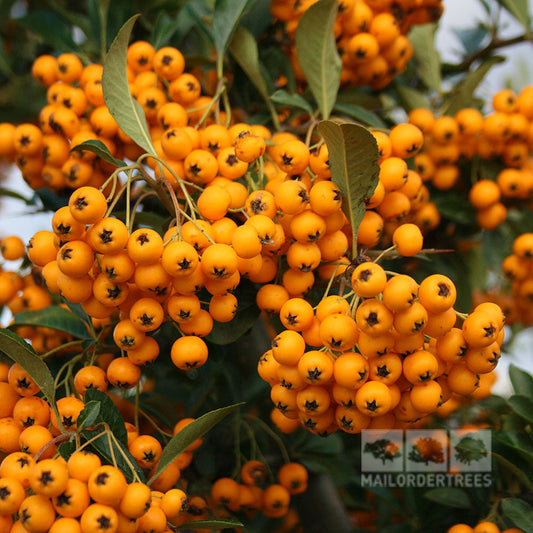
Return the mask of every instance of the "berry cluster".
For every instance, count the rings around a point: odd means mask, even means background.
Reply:
[[[243,464],[240,470],[241,484],[231,478],[225,477],[217,479],[211,487],[211,499],[215,507],[222,507],[232,512],[254,512],[259,510],[266,516],[270,518],[280,518],[286,516],[289,510],[291,495],[301,494],[307,490],[308,474],[307,470],[302,464],[294,462],[285,463],[277,471],[277,483],[267,483],[268,475],[268,468],[263,462],[256,460],[251,460]]]
[[[259,361],[258,370],[262,378],[272,386],[271,398],[275,406],[272,416],[274,422],[282,431],[291,432],[302,426],[320,435],[326,435],[339,429],[351,433],[357,433],[366,428],[392,428],[398,424],[414,422],[446,405],[450,398],[470,395],[479,387],[481,378],[493,382],[489,376],[497,364],[503,339],[503,314],[497,304],[481,304],[469,316],[462,316],[462,327],[456,327],[457,313],[455,309],[456,290],[452,281],[445,276],[437,274],[425,278],[420,285],[408,275],[396,275],[390,278],[378,263],[365,261],[358,265],[351,274],[352,291],[343,296],[327,296],[314,308],[303,298],[290,298],[279,310],[280,320],[286,329],[274,338],[272,346]]]
[[[476,108],[463,108],[453,116],[443,116],[436,118],[430,110],[419,108],[409,112],[409,122],[418,126],[424,132],[424,151],[415,157],[415,167],[424,182],[430,182],[436,188],[444,191],[453,188],[460,180],[460,158],[471,160],[476,157],[499,161],[503,166],[494,179],[482,175],[474,177],[478,180],[468,189],[468,199],[476,210],[478,223],[483,229],[493,230],[506,219],[509,206],[529,200],[533,190],[533,175],[529,163],[529,153],[533,145],[532,125],[533,113],[533,87],[527,86],[517,96],[512,90],[506,89],[497,92],[492,99],[493,112],[484,117]]]
[[[386,87],[393,78],[404,70],[413,53],[413,48],[406,34],[413,25],[437,21],[444,10],[441,0],[425,0],[421,2],[410,0],[395,2],[388,0],[343,0],[339,2],[338,13],[334,28],[338,51],[342,59],[341,81],[348,85],[369,86],[377,90]],[[292,0],[271,0],[270,11],[274,17],[285,23],[286,30],[292,42],[302,14],[317,0],[296,1]],[[295,73],[301,80],[305,78],[299,66],[295,48],[291,45],[289,53]]]

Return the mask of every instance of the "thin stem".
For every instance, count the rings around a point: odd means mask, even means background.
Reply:
[[[255,422],[258,426],[274,440],[278,446],[282,456],[285,463],[290,463],[291,460],[285,445],[282,439],[264,422],[259,418],[247,414],[243,415],[252,421],[250,422]]]
[[[51,446],[60,443],[64,442],[69,440],[77,434],[73,431],[71,431],[60,434],[49,441],[39,449],[37,453],[35,454],[34,459],[37,462],[45,451]]]
[[[140,393],[140,382],[137,382],[135,393],[135,404],[134,419],[134,423],[137,433],[139,433],[139,415]]]
[[[126,227],[128,228],[128,232],[131,232],[132,227],[131,214],[131,189],[132,175],[133,171],[132,170],[128,172],[128,176],[126,184]]]
[[[337,273],[339,266],[338,264],[337,264],[333,273],[328,282],[328,284],[324,293],[322,299],[325,299],[328,295],[334,280],[337,274]]]
[[[133,475],[134,480],[138,482],[142,482],[141,481],[139,477],[135,468],[128,457],[124,452],[122,448],[118,442],[117,442],[116,438],[113,433],[110,431],[108,433],[110,437],[122,456],[124,460],[130,469]],[[114,455],[113,455],[113,459],[114,459]],[[111,449],[112,451],[112,446]]]
[[[74,340],[76,341],[71,341],[62,345],[52,349],[40,356],[41,359],[45,359],[58,352],[64,349],[79,345],[80,345],[84,342],[81,340]]]
[[[225,90],[225,80],[221,77],[218,82],[215,94],[211,100],[205,111],[202,116],[198,122],[195,126],[195,129],[199,129],[200,127],[205,121],[209,115],[214,106]]]

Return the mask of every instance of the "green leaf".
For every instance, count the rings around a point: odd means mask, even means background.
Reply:
[[[156,50],[167,45],[172,37],[178,29],[177,20],[173,20],[165,11],[161,11],[158,15],[151,33],[150,41]]]
[[[123,418],[120,412],[108,395],[96,389],[86,389],[83,400],[86,405],[92,402],[98,402],[101,406],[100,411],[94,423],[105,422],[109,427],[119,442],[124,445],[127,445],[127,432]]]
[[[299,21],[295,36],[295,45],[298,59],[312,93],[316,100],[323,119],[328,119],[335,103],[340,84],[340,76],[342,63],[338,54],[333,30],[336,18],[338,6],[337,0],[320,0],[307,9]]]
[[[444,112],[448,115],[453,115],[463,108],[471,106],[474,98],[474,92],[492,67],[497,64],[504,62],[505,58],[498,56],[494,56],[486,59],[473,71],[468,74],[464,79],[456,85],[450,93],[446,103],[443,106]]]
[[[379,116],[373,112],[368,110],[363,107],[357,105],[341,103],[337,102],[334,107],[334,110],[341,114],[351,117],[359,122],[372,127],[379,128],[386,128],[387,126]]]
[[[414,26],[409,33],[409,38],[413,46],[414,54],[414,58],[417,64],[417,73],[425,85],[429,88],[437,92],[441,92],[440,58],[435,45],[435,33],[437,28],[437,24],[426,24]]]
[[[504,517],[508,519],[517,527],[523,531],[523,533],[533,533],[533,507],[521,499],[515,498],[507,498],[501,501],[501,509]]]
[[[100,414],[101,402],[92,400],[85,404],[84,409],[80,413],[77,420],[77,427],[79,431],[95,424]]]
[[[425,498],[442,505],[455,508],[465,509],[469,509],[471,506],[469,499],[468,493],[462,489],[458,488],[436,488],[425,492],[424,496]]]
[[[234,318],[229,322],[222,323],[215,320],[213,330],[204,339],[212,344],[226,345],[237,340],[251,328],[259,317],[260,311],[256,303],[256,288],[249,282],[244,281],[240,283],[235,293],[238,303],[238,308]]]
[[[509,367],[509,376],[515,392],[522,395],[528,396],[529,398],[533,398],[533,376],[521,369],[512,364]]]
[[[269,98],[275,103],[285,106],[291,107],[295,107],[303,110],[312,115],[313,110],[311,106],[307,100],[300,95],[296,93],[290,93],[282,89],[277,89]]]
[[[226,49],[234,34],[244,13],[249,0],[217,0],[215,6],[212,25],[213,31],[213,36],[217,53],[217,70],[222,76],[223,68],[223,62]]]
[[[154,482],[168,465],[178,457],[182,453],[194,442],[201,437],[224,418],[244,403],[239,403],[233,405],[208,412],[186,426],[182,430],[172,437],[165,447],[158,463],[157,469],[149,480],[149,484]]]
[[[422,92],[397,81],[392,84],[396,92],[399,102],[407,113],[413,109],[420,108],[431,109],[430,103],[426,95]]]
[[[40,388],[48,401],[53,406],[55,406],[55,395],[54,380],[48,366],[39,357],[30,345],[23,339],[11,331],[6,329],[0,329],[0,351],[5,353],[11,359],[22,367]]]
[[[74,440],[70,441],[64,442],[58,445],[58,451],[61,457],[66,460],[67,462],[70,457],[76,450],[77,449],[76,443]]]
[[[152,142],[144,111],[140,105],[132,96],[129,89],[126,66],[127,65],[126,56],[130,36],[134,23],[140,15],[134,15],[121,28],[113,42],[105,58],[102,83],[104,98],[106,104],[121,129],[137,144],[149,153],[155,154],[155,149]]]
[[[528,0],[498,0],[498,3],[506,9],[523,25],[526,32],[530,32],[531,21],[531,17],[529,11],[529,4]]]
[[[324,138],[328,148],[332,179],[340,188],[343,198],[342,208],[351,225],[353,237],[353,254],[357,253],[357,234],[359,225],[366,211],[365,200],[371,196],[378,182],[379,170],[379,154],[376,141],[372,134],[365,127],[354,124],[345,124],[339,125],[331,121],[321,121],[317,128]]]
[[[111,154],[107,148],[104,143],[98,140],[89,140],[77,145],[70,149],[70,152],[75,151],[81,152],[85,151],[89,151],[94,153],[101,159],[113,165],[118,167],[122,167],[128,165],[124,161],[114,158]]]
[[[269,91],[266,83],[261,73],[257,43],[251,32],[243,27],[238,27],[229,46],[229,51],[242,69],[257,89],[266,102],[269,102]]]
[[[528,421],[528,422],[533,423],[533,399],[521,394],[517,394],[512,396],[508,399],[508,403],[509,403],[516,413]]]
[[[35,311],[24,311],[15,315],[15,321],[11,328],[15,328],[19,326],[40,326],[47,327],[68,333],[78,338],[85,339],[89,339],[90,337],[86,324],[70,311],[59,306],[50,306],[44,309]]]
[[[106,463],[111,464],[116,461],[117,466],[123,473],[129,483],[133,481],[134,477],[130,464],[134,469],[141,482],[145,482],[145,476],[143,471],[135,459],[129,451],[126,444],[109,438],[105,431],[84,430],[80,433],[86,440],[94,439],[91,443],[91,447],[95,449],[98,454],[102,455]]]
[[[79,48],[72,38],[72,30],[70,25],[60,16],[55,12],[51,10],[40,10],[37,9],[28,11],[28,14],[17,20],[21,25],[35,34],[41,37],[46,44],[62,51],[67,52],[78,52]]]
[[[243,527],[243,524],[239,521],[227,519],[215,519],[211,520],[203,520],[193,521],[178,525],[175,529],[182,530],[186,529],[190,530],[201,529],[206,529],[221,530],[225,528]]]

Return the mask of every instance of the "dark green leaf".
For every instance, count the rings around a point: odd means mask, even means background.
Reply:
[[[78,431],[94,425],[100,415],[101,403],[98,401],[91,400],[85,404],[84,409],[80,413],[77,420],[77,425]]]
[[[379,154],[376,141],[372,134],[364,127],[353,124],[345,124],[339,125],[331,121],[322,121],[318,126],[319,131],[327,142],[332,179],[340,188],[343,198],[342,208],[351,225],[353,236],[353,251],[355,255],[357,248],[357,234],[359,225],[366,211],[365,200],[371,196],[378,182],[379,168]]]
[[[527,396],[519,394],[516,394],[512,396],[507,400],[517,414],[524,418],[529,422],[533,423],[533,399]]]
[[[35,203],[32,198],[27,198],[21,194],[15,191],[9,189],[1,188],[0,189],[0,197],[7,197],[23,201],[26,205],[30,206],[31,205],[35,205]]]
[[[50,211],[56,211],[60,208],[68,204],[68,199],[63,197],[59,196],[49,189],[47,188],[42,188],[35,191],[36,196],[39,198],[42,203],[45,210]]]
[[[333,30],[336,18],[338,6],[337,0],[319,0],[305,11],[298,24],[295,36],[295,44],[298,60],[303,71],[310,89],[317,103],[323,119],[328,119],[335,103],[340,83],[340,76],[342,63],[338,54]]]
[[[84,142],[73,147],[70,151],[80,151],[78,152],[89,151],[95,153],[98,157],[107,162],[113,165],[118,167],[122,167],[127,165],[124,161],[114,158],[111,154],[107,148],[104,143],[98,140],[89,140]]]
[[[379,128],[386,128],[386,125],[380,117],[375,113],[357,105],[346,104],[337,102],[334,107],[335,111],[341,114],[349,116],[359,122],[372,127]]]
[[[445,194],[440,194],[432,195],[432,201],[437,207],[440,214],[455,223],[470,226],[476,226],[475,210],[467,199],[460,195],[451,193],[447,191]]]
[[[28,14],[17,20],[21,25],[35,34],[41,37],[46,44],[64,52],[78,52],[79,48],[73,40],[71,26],[63,18],[53,11],[49,10],[30,10]]]
[[[222,323],[215,321],[213,329],[205,338],[208,342],[215,344],[225,345],[237,340],[251,328],[259,317],[260,311],[256,303],[256,289],[251,283],[242,282],[234,293],[238,302],[238,308],[234,318],[229,322]]]
[[[150,479],[149,484],[153,483],[168,465],[187,449],[190,445],[209,431],[213,427],[243,403],[239,403],[223,408],[218,409],[207,413],[198,418],[186,426],[179,432],[168,442],[163,451],[156,470]]]
[[[243,524],[239,521],[227,519],[215,519],[211,520],[201,520],[184,523],[177,526],[177,530],[189,529],[187,530],[206,529],[221,530],[227,528],[243,527]]]
[[[53,406],[55,406],[55,395],[54,380],[50,371],[46,364],[39,357],[28,343],[11,331],[6,329],[0,329],[0,351],[2,352],[15,362],[19,364],[38,385],[48,401]]]
[[[515,393],[520,394],[533,398],[533,376],[532,376],[524,370],[519,368],[512,364],[509,367],[509,377],[513,386]]]
[[[481,47],[483,42],[489,38],[489,33],[484,25],[478,24],[477,26],[457,29],[454,32],[460,40],[465,54],[472,54],[478,51]]]
[[[529,11],[529,4],[528,0],[498,0],[498,3],[508,10],[519,22],[523,25],[526,32],[530,32],[531,22],[531,17]]]
[[[221,75],[224,56],[228,45],[239,24],[241,18],[248,3],[248,0],[216,0],[212,24],[213,32],[213,36],[217,53],[217,70]]]
[[[99,413],[94,423],[103,422],[107,423],[119,443],[127,445],[127,432],[123,418],[120,412],[108,395],[96,389],[86,389],[83,400],[86,405],[91,402],[96,402],[101,405]]]
[[[440,93],[441,87],[440,58],[435,45],[435,35],[437,24],[414,25],[409,33],[409,38],[413,46],[414,52],[414,56],[417,66],[417,73],[428,88]]]
[[[504,517],[508,519],[517,527],[525,533],[533,533],[533,507],[521,499],[515,498],[507,498],[501,501],[501,509]]]
[[[424,497],[432,501],[449,507],[467,509],[471,506],[469,499],[468,493],[462,489],[458,488],[436,488],[425,492]]]
[[[67,442],[60,443],[58,447],[58,451],[61,457],[67,461],[70,457],[76,450],[77,449],[76,442],[74,441],[67,441]]]
[[[269,103],[269,91],[266,83],[261,73],[258,52],[257,41],[249,31],[243,27],[240,27],[236,30],[228,49],[234,58],[264,99]]]
[[[108,21],[109,7],[112,0],[99,0],[98,5],[98,16],[100,39],[100,47],[101,51],[102,59],[104,58],[107,47],[107,33]]]
[[[158,15],[151,33],[150,41],[156,50],[164,46],[167,46],[171,39],[178,29],[177,21],[172,19],[165,11],[161,11]]]
[[[10,77],[14,74],[8,61],[8,56],[6,52],[4,43],[4,39],[0,38],[0,72],[3,73],[6,77]]]
[[[277,89],[269,98],[274,102],[281,105],[291,107],[295,107],[303,110],[310,114],[313,112],[311,105],[300,95],[296,93],[290,93],[282,89]]]
[[[451,91],[447,100],[443,107],[446,114],[453,115],[461,109],[472,105],[474,92],[478,86],[492,67],[497,64],[501,63],[506,60],[500,56],[494,56],[488,58],[481,63],[475,70],[471,72]]]
[[[44,309],[35,311],[24,311],[15,315],[15,320],[14,325],[9,326],[13,328],[26,325],[47,327],[68,333],[78,338],[87,339],[90,337],[86,324],[70,311],[59,306],[50,306]]]
[[[393,86],[399,100],[399,102],[407,113],[413,109],[418,108],[432,109],[430,103],[426,95],[422,92],[406,85],[400,82],[394,82]]]
[[[131,95],[127,78],[126,57],[129,40],[133,26],[139,15],[135,15],[124,24],[113,42],[105,58],[102,82],[105,103],[121,129],[138,145],[149,153],[155,153],[145,115],[141,106]]]
[[[91,447],[104,458],[106,463],[113,464],[113,456],[117,466],[123,473],[129,483],[133,481],[134,477],[130,465],[133,467],[141,482],[145,482],[145,474],[129,451],[126,444],[110,439],[105,433],[105,431],[97,430],[83,430],[81,433],[84,438],[88,440],[96,437],[91,443]],[[124,458],[126,457],[128,461]]]

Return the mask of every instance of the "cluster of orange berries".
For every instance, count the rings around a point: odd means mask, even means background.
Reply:
[[[448,529],[447,533],[523,533],[523,531],[517,528],[500,529],[497,525],[492,522],[484,521],[479,523],[473,528],[468,525],[463,523],[455,525]]]
[[[307,490],[308,476],[307,469],[302,464],[295,462],[284,463],[277,471],[277,483],[267,483],[268,473],[267,467],[263,462],[256,460],[250,460],[243,464],[240,470],[240,483],[229,477],[218,478],[213,484],[211,490],[211,499],[215,508],[223,507],[232,512],[253,512],[260,511],[268,518],[280,518],[286,516],[288,512],[292,495],[301,494]]]
[[[491,374],[497,365],[504,336],[503,329],[504,317],[500,308],[492,303],[481,304],[456,327],[457,315],[455,308],[456,289],[452,281],[444,275],[436,274],[425,278],[420,285],[408,275],[395,275],[389,279],[381,266],[375,262],[365,261],[355,267],[351,275],[352,292],[344,296],[331,295],[322,299],[315,308],[303,298],[292,298],[285,302],[279,311],[279,317],[285,329],[274,338],[271,349],[264,353],[258,364],[259,375],[271,385],[271,398],[275,406],[271,418],[282,431],[291,432],[301,426],[320,435],[327,435],[339,429],[349,433],[357,433],[366,428],[391,428],[414,422],[434,412],[445,414],[458,405],[454,398],[476,394],[478,398],[488,394],[495,377]]]
[[[533,257],[533,233],[523,233],[514,240],[512,250],[512,254],[506,257],[502,263],[502,271],[512,284],[512,297],[513,309],[516,313],[521,323],[528,325],[533,322],[533,313],[531,303],[533,299],[533,269],[531,260]]]
[[[396,75],[404,70],[413,53],[412,45],[406,35],[412,25],[438,21],[443,11],[443,6],[441,0],[403,0],[397,3],[390,0],[341,0],[339,4],[334,30],[338,50],[342,59],[341,81],[346,84],[360,86],[370,86],[374,89],[381,89],[388,85]],[[284,22],[288,34],[293,40],[301,15],[318,0],[295,1],[291,0],[271,0],[270,11],[274,17]],[[290,54],[296,76],[302,80],[306,79],[299,67],[295,48],[291,45]]]
[[[139,481],[128,484],[124,475],[116,466],[102,465],[100,457],[83,446],[69,456],[67,462],[58,456],[58,444],[61,440],[61,431],[74,432],[78,430],[77,419],[86,405],[75,396],[61,398],[56,403],[62,427],[59,426],[55,412],[45,400],[37,395],[40,389],[33,379],[17,363],[9,365],[2,363],[0,367],[0,393],[3,399],[0,408],[0,452],[5,455],[0,467],[0,531],[6,531],[56,532],[74,532],[91,533],[100,531],[139,532],[167,532],[167,521],[175,525],[195,520],[207,519],[207,502],[199,496],[188,497],[182,489],[187,487],[187,481],[180,474],[192,462],[193,452],[204,442],[201,438],[193,443],[151,481],[162,453],[162,446],[159,440],[148,434],[141,434],[131,422],[125,421],[128,450],[140,468],[147,472],[149,486]],[[95,366],[86,366],[77,371],[74,377],[75,390],[81,397],[89,388],[107,392],[106,372]],[[174,436],[194,419],[184,418],[176,423],[173,429]],[[119,400],[110,394],[110,398],[120,406]]]
[[[506,219],[508,206],[514,202],[530,200],[533,190],[533,174],[529,157],[530,151],[533,147],[533,87],[527,86],[518,95],[509,89],[500,90],[494,96],[492,102],[493,112],[484,117],[476,108],[463,108],[453,116],[443,116],[436,118],[430,110],[419,108],[409,112],[409,122],[418,126],[424,132],[424,151],[415,157],[415,167],[424,182],[431,182],[434,187],[441,190],[449,190],[457,184],[460,178],[459,162],[461,157],[469,160],[476,156],[486,159],[499,158],[504,167],[493,180],[481,175],[469,190],[469,200],[477,212],[477,221],[482,228],[493,230]]]

